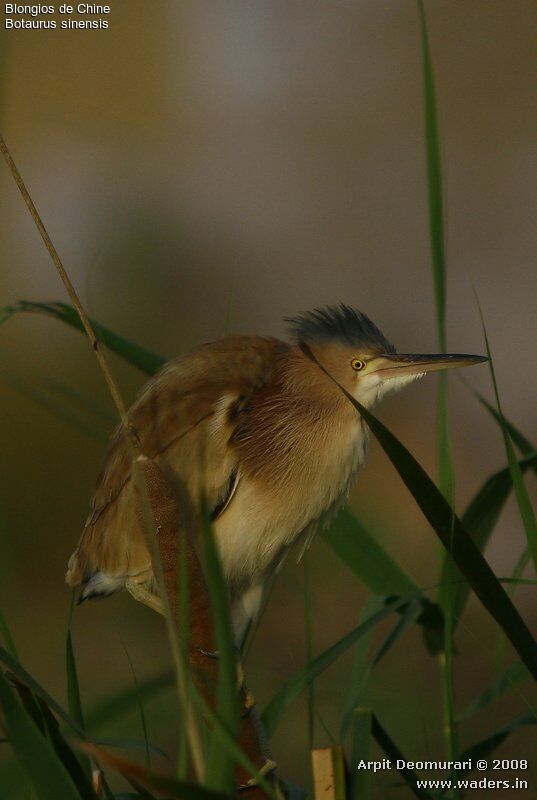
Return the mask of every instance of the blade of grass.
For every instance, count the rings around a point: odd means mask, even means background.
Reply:
[[[372,731],[372,713],[370,709],[360,708],[355,708],[352,713],[352,745],[350,773],[351,777],[351,785],[350,800],[368,800],[371,795],[371,771],[360,767],[360,761],[368,762],[370,758]]]
[[[25,705],[27,713],[31,716],[40,730],[44,733],[45,727],[39,705],[33,692],[29,691],[25,698]],[[19,655],[13,638],[6,620],[1,611],[0,613],[0,632],[8,649],[8,651],[16,663],[20,663]]]
[[[537,718],[531,713],[526,713],[514,719],[510,722],[502,726],[485,739],[471,746],[462,753],[459,760],[464,761],[470,761],[473,765],[479,758],[485,758],[497,749],[509,735],[520,727],[537,723]]]
[[[389,651],[410,625],[416,621],[421,612],[421,608],[419,602],[413,599],[408,604],[404,610],[401,617],[396,623],[382,644],[372,661],[372,669],[376,666]]]
[[[31,718],[42,734],[46,736],[46,727],[41,710],[39,697],[36,699],[30,689],[19,681],[12,672],[6,670],[5,676],[8,681],[16,690],[27,714]]]
[[[228,595],[207,507],[204,501],[202,507],[202,534],[204,558],[218,655],[217,715],[222,725],[229,733],[232,738],[236,738],[238,730],[239,716],[237,689],[237,665],[236,652],[232,634]],[[216,789],[231,793],[234,787],[234,763],[228,751],[222,748],[217,736],[212,735],[207,766],[207,786],[212,789]]]
[[[355,708],[363,703],[365,690],[372,666],[368,663],[368,653],[375,628],[371,628],[368,632],[363,635],[355,646],[355,651],[347,692],[346,709],[342,717],[340,727],[340,738],[343,742],[351,723]],[[385,606],[386,598],[381,596],[374,596],[367,599],[360,612],[359,625],[363,624]]]
[[[40,388],[35,386],[35,382],[33,379],[31,384],[13,375],[8,374],[2,376],[5,383],[18,392],[29,398],[40,407],[45,409],[63,422],[73,427],[92,439],[96,439],[100,441],[107,441],[108,437],[105,433],[87,421],[79,414],[67,408],[55,398],[51,398]]]
[[[178,570],[179,592],[179,620],[180,642],[182,653],[183,663],[188,664],[190,626],[189,581],[189,573],[186,550],[186,543],[184,538],[181,538],[179,547]],[[179,740],[177,759],[177,776],[178,780],[183,781],[187,779],[188,775],[188,741],[182,730]]]
[[[97,340],[112,351],[119,354],[142,371],[150,375],[155,373],[167,360],[115,333],[108,328],[90,318]],[[72,306],[62,302],[35,302],[23,300],[4,308],[0,312],[0,325],[19,313],[36,313],[52,317],[61,321],[75,329],[85,332],[77,312]]]
[[[495,701],[503,694],[514,689],[521,683],[529,679],[531,676],[525,665],[520,661],[515,661],[505,669],[501,675],[488,687],[469,705],[461,712],[458,714],[457,719],[460,721],[467,719],[482,710]]]
[[[446,268],[442,174],[435,84],[426,17],[423,0],[418,0],[418,7],[421,31],[425,134],[428,191],[429,225],[432,270],[434,284],[438,337],[441,350],[445,352],[447,348],[446,323]],[[442,572],[448,573],[448,580],[442,583],[439,597],[444,616],[444,647],[439,656],[443,681],[444,726],[447,755],[449,760],[455,759],[458,748],[454,717],[453,656],[453,634],[455,625],[454,608],[454,588],[451,580],[457,573],[450,554],[452,546],[442,553]],[[446,373],[441,373],[439,387],[438,440],[439,488],[451,507],[455,507],[454,473],[449,434],[448,395],[448,377]]]
[[[266,796],[272,800],[278,800],[275,791],[268,782],[266,777],[267,773],[257,769],[253,763],[226,728],[221,723],[218,716],[214,714],[199,693],[193,688],[192,698],[201,715],[208,720],[209,725],[213,727],[213,735],[216,736],[221,745],[234,759],[236,763],[241,765],[247,771],[249,775],[256,779],[260,788],[265,792]]]
[[[372,671],[390,650],[409,626],[416,621],[421,612],[420,601],[414,598],[400,610],[402,615],[382,643],[370,663],[367,663],[367,652],[373,630],[356,645],[357,650],[349,684],[350,688],[348,693],[347,710],[342,718],[340,733],[341,740],[345,736],[352,719],[356,707],[364,702],[364,697],[366,686]],[[386,604],[386,598],[371,598],[365,605],[360,616],[360,623],[364,622],[374,614],[380,603]]]
[[[459,569],[470,584],[485,607],[503,629],[522,659],[537,678],[537,646],[527,627],[501,585],[460,521],[437,488],[414,458],[387,428],[361,406],[360,411],[410,491],[446,549],[452,548],[452,556]]]
[[[151,767],[151,755],[145,711],[143,702],[140,696],[138,681],[130,655],[124,642],[122,642],[124,650],[130,669],[136,694],[137,703],[145,748],[145,755],[146,767],[150,769]]]
[[[3,639],[8,651],[11,655],[17,662],[20,660],[14,640],[12,636],[6,618],[0,610],[0,635]]]
[[[43,700],[38,700],[40,711],[46,727],[47,734],[51,742],[58,757],[63,764],[78,790],[83,800],[99,800],[96,793],[93,788],[91,770],[89,772],[84,769],[84,763],[89,764],[89,760],[86,756],[82,756],[79,760],[65,740],[60,732],[58,723]]]
[[[419,592],[418,586],[389,554],[384,551],[377,540],[353,514],[349,509],[345,508],[339,512],[328,529],[322,531],[320,535],[342,560],[373,593],[380,595],[401,595],[414,594]]]
[[[416,584],[391,557],[358,519],[348,509],[344,509],[337,514],[329,529],[320,534],[325,541],[364,584],[377,595],[417,595],[421,592]],[[422,613],[417,621],[423,627],[428,648],[433,652],[437,652],[442,643],[443,635],[443,619],[441,609],[422,594],[419,601],[422,605]]]
[[[512,482],[520,513],[522,519],[533,561],[535,570],[537,571],[537,520],[524,481],[507,428],[505,424],[499,394],[494,365],[490,349],[487,332],[481,307],[479,305],[479,310],[489,362],[489,366],[499,417],[500,415],[501,426]]]
[[[279,787],[285,800],[308,800],[308,794],[305,789],[294,784],[287,780],[279,779]]]
[[[398,599],[389,603],[382,609],[355,628],[314,659],[310,664],[296,673],[278,690],[267,706],[262,715],[262,721],[268,735],[272,735],[285,711],[296,698],[309,684],[314,679],[326,669],[343,653],[347,650],[380,622],[409,601],[408,597]]]
[[[397,763],[398,760],[408,764],[408,761],[391,738],[387,732],[382,726],[377,717],[373,714],[371,720],[371,728],[372,734],[378,744],[388,757],[392,763]],[[431,795],[417,786],[418,776],[414,771],[408,768],[403,768],[398,770],[411,792],[421,800],[431,800]]]
[[[443,195],[439,129],[436,104],[436,94],[425,12],[422,0],[418,0],[418,6],[421,36],[424,103],[424,112],[428,200],[430,243],[439,344],[444,352],[446,348],[446,276],[444,230]]]
[[[513,442],[523,455],[528,455],[536,450],[534,446],[518,429],[515,425],[497,411],[479,392],[470,386],[472,392],[479,401],[489,412],[496,421],[501,425],[503,424]],[[534,469],[537,471],[537,465]]]
[[[463,380],[463,381],[471,390],[474,395],[500,426],[507,430],[507,432],[512,441],[522,454],[530,460],[528,464],[525,459],[519,460],[519,464],[522,474],[530,465],[534,472],[537,473],[537,460],[532,457],[536,452],[533,445],[519,430],[516,426],[501,414],[476,390]],[[521,557],[515,568],[514,573],[515,577],[521,575],[526,565],[526,561],[529,560],[530,554],[529,549]],[[503,660],[505,637],[501,632],[497,648],[497,662],[500,666],[500,671]],[[509,467],[505,470],[509,473],[509,489],[512,485]],[[515,587],[518,582],[518,578],[514,578],[514,583]],[[508,592],[512,598],[514,589]]]
[[[461,518],[461,522],[472,538],[479,550],[483,552],[512,489],[511,471],[508,466],[490,476],[470,502]],[[464,581],[456,584],[454,595],[454,613],[457,621],[462,616],[470,591],[469,585]],[[522,473],[531,468],[537,468],[537,451],[532,451],[518,462]],[[442,570],[441,581],[452,580],[451,573],[447,570]]]
[[[382,423],[343,388],[318,361],[306,344],[302,343],[303,350],[336,384],[362,416],[389,458],[433,529],[446,549],[451,550],[454,561],[475,592],[483,605],[504,631],[522,659],[537,679],[537,645],[526,625],[483,556],[442,494],[421,466],[406,448]]]
[[[303,594],[304,610],[306,654],[306,667],[313,661],[313,626],[312,603],[311,587],[309,569],[308,552],[305,552],[302,559],[304,584]],[[314,747],[315,729],[315,695],[314,680],[307,686],[307,733],[308,751],[312,751]]]
[[[6,679],[0,670],[0,704],[6,732],[19,763],[30,780],[40,800],[80,800],[80,795],[67,771],[55,752],[50,742],[45,738],[25,711],[20,702],[11,691]]]
[[[165,613],[166,628],[176,668],[178,695],[184,708],[188,708],[188,699],[184,690],[186,682],[180,657],[180,645],[172,617],[169,600],[164,583],[164,575],[157,540],[154,512],[149,503],[149,486],[143,476],[140,458],[140,441],[136,431],[129,418],[126,406],[107,359],[75,288],[49,235],[19,171],[2,136],[0,134],[0,151],[25,203],[26,207],[36,226],[57,273],[75,309],[96,358],[98,365],[112,398],[127,436],[127,447],[132,462],[134,481],[140,495],[144,523],[152,554],[153,570],[158,583]],[[205,767],[200,737],[196,719],[188,717],[187,722],[190,749],[197,777],[203,776]]]
[[[526,547],[516,562],[513,570],[510,584],[507,587],[507,593],[512,600],[520,583],[522,583],[522,576],[531,558],[531,554],[528,545]],[[505,652],[506,638],[503,631],[498,631],[495,664],[497,676],[498,680],[503,672],[503,668],[505,657]],[[499,712],[499,697],[498,695],[495,712]]]
[[[146,541],[149,545],[153,569],[156,577],[163,606],[165,622],[175,670],[177,694],[183,716],[184,729],[188,737],[189,750],[197,779],[203,781],[206,774],[206,756],[202,734],[192,701],[195,694],[189,663],[184,660],[184,651],[178,624],[179,609],[175,606],[172,594],[179,589],[177,585],[177,558],[176,545],[182,534],[181,523],[176,514],[177,506],[170,487],[163,477],[158,465],[152,460],[142,456],[132,460],[133,470],[145,531]],[[167,572],[175,579],[169,582],[164,570],[164,557],[169,567],[171,561],[175,568]],[[161,547],[166,544],[167,553],[161,552]]]
[[[0,646],[0,659],[22,683],[26,685],[35,692],[35,694],[43,700],[49,708],[53,710],[73,731],[84,739],[85,733],[76,720],[67,713],[61,706],[22,666],[16,659],[14,659],[6,649]]]
[[[128,780],[160,793],[165,793],[166,797],[181,800],[232,800],[232,795],[208,789],[192,783],[181,782],[111,754],[107,751],[86,743],[80,743],[81,747],[95,757],[99,762],[108,766],[121,774]]]
[[[173,670],[167,670],[159,675],[149,678],[138,686],[123,690],[103,701],[86,713],[86,721],[87,729],[93,731],[99,730],[133,710],[137,705],[139,697],[143,703],[147,703],[163,691],[175,687],[175,674]]]
[[[75,656],[72,638],[72,618],[76,591],[72,590],[68,615],[66,646],[66,665],[68,708],[71,717],[76,720],[81,729],[85,730],[84,716],[83,711]],[[82,757],[81,766],[87,776],[91,776],[91,766],[88,757]]]
[[[60,381],[51,378],[47,375],[41,375],[39,382],[49,394],[82,411],[99,421],[99,423],[106,423],[107,427],[116,424],[116,417],[106,406],[98,402],[92,397]]]
[[[150,753],[157,755],[172,764],[172,762],[167,752],[163,749],[146,740],[128,739],[104,738],[94,737],[92,742],[100,746],[129,750],[127,749],[142,750],[145,752],[149,749]]]
[[[75,597],[75,593],[72,589],[71,594],[68,618],[66,648],[66,669],[67,681],[68,709],[72,718],[76,720],[81,729],[85,730],[84,717],[81,699],[80,689],[71,632],[72,624],[72,619]]]

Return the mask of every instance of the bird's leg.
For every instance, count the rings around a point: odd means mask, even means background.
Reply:
[[[243,670],[242,663],[238,660],[237,667],[238,689],[242,694],[243,698],[243,708],[242,713],[245,717],[255,705],[255,699],[253,695],[249,690],[245,682],[245,675]]]
[[[271,759],[266,759],[265,762],[254,777],[250,778],[246,783],[241,785],[237,788],[239,792],[259,785],[260,780],[272,772],[277,768],[277,763]]]
[[[145,584],[139,583],[131,578],[128,578],[125,585],[126,589],[134,599],[150,608],[154,611],[162,615],[165,613],[162,601],[160,597],[149,590]]]
[[[238,688],[243,698],[243,716],[247,715],[255,705],[255,699],[246,685],[244,674],[240,660],[248,634],[259,612],[263,595],[263,583],[256,583],[244,591],[234,602],[232,608],[232,619],[234,631],[239,653],[239,659],[237,667],[238,679]]]

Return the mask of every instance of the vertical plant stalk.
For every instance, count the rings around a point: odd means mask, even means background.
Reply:
[[[346,792],[345,769],[343,750],[341,746],[337,745],[332,747],[311,750],[314,785],[314,800],[346,800]]]
[[[179,695],[186,713],[191,752],[198,777],[203,777],[204,761],[201,741],[194,717],[189,712],[188,677],[181,668],[181,650],[177,628],[180,611],[178,592],[179,521],[172,491],[157,465],[142,454],[138,434],[131,424],[121,394],[87,315],[5,143],[0,134],[0,149],[80,319],[82,325],[90,341],[128,437],[133,465],[133,471],[140,502],[139,511],[142,515],[152,558],[153,568],[160,587],[168,630],[178,674]],[[208,593],[203,574],[192,543],[185,537],[191,619],[196,621],[191,625],[188,654],[195,681],[201,694],[211,701],[217,670],[213,659],[208,661],[206,653],[214,649],[214,638]],[[246,692],[243,687],[243,713],[239,744],[246,756],[262,771],[268,761],[263,752],[262,733]],[[266,796],[259,786],[251,786],[241,793],[244,798],[261,798]],[[238,770],[239,785],[248,783],[249,775],[239,765]]]
[[[218,675],[218,659],[211,655],[215,648],[215,635],[209,595],[205,579],[192,539],[193,526],[190,512],[181,513],[176,502],[174,493],[156,462],[150,459],[139,459],[140,469],[143,475],[158,534],[157,539],[165,586],[173,619],[178,622],[182,615],[180,610],[187,606],[189,617],[188,646],[188,659],[193,683],[210,710],[214,711],[216,702],[216,690]],[[260,726],[246,689],[241,685],[241,716],[238,743],[245,756],[261,773],[268,760],[269,755]],[[260,786],[251,785],[241,791],[241,798],[257,800],[268,796]],[[184,589],[178,576],[178,561],[180,553],[186,564],[186,573],[188,577],[187,598],[182,596]],[[241,765],[237,765],[235,776],[237,786],[246,786],[251,776]]]
[[[358,767],[361,761],[369,762],[372,739],[372,713],[370,709],[356,707],[352,713],[352,746],[350,770],[351,780],[351,800],[368,800],[371,796],[371,774],[369,770]]]
[[[122,421],[128,429],[127,411],[120,392],[92,326],[69,276],[64,267],[57,251],[53,244],[12,157],[2,136],[0,134],[0,150],[13,177],[19,189],[30,214],[33,219],[50,256],[73,304],[77,311],[82,324],[97,358],[100,367]]]
[[[19,189],[29,212],[36,225],[47,250],[78,314],[82,325],[89,339],[127,435],[127,442],[132,460],[134,478],[143,498],[147,501],[147,492],[138,464],[137,457],[140,453],[140,442],[135,429],[130,423],[125,405],[120,392],[87,314],[53,244],[17,167],[2,136],[0,134],[0,150]],[[195,719],[192,714],[188,714],[189,704],[186,689],[186,677],[181,671],[180,649],[177,632],[172,622],[166,592],[162,592],[168,633],[176,667],[179,699],[187,714],[187,731],[192,758],[197,776],[201,778],[204,773],[204,763],[201,739]],[[151,553],[157,557],[152,559],[159,585],[163,587],[163,579],[156,541],[156,531],[148,502],[144,502],[144,513],[147,530],[152,531]]]
[[[306,647],[307,667],[313,660],[313,626],[312,603],[311,585],[309,563],[308,559],[309,553],[305,552],[303,556],[304,598],[305,629]],[[314,682],[312,681],[307,688],[307,722],[308,750],[312,752],[315,732],[315,695]]]
[[[433,68],[430,50],[426,17],[423,0],[418,0],[422,45],[424,110],[430,241],[439,346],[444,353],[447,348],[446,323],[446,272],[443,189],[439,129]],[[439,655],[443,685],[444,729],[448,760],[456,760],[458,747],[454,707],[453,676],[454,589],[453,579],[458,575],[450,554],[442,552],[442,559],[446,567],[447,582],[440,590],[440,600],[444,613],[444,651]],[[448,376],[444,373],[440,376],[438,420],[438,444],[439,488],[454,509],[454,476],[449,434],[448,395]]]
[[[516,456],[512,440],[504,417],[500,399],[495,369],[482,310],[478,299],[478,305],[489,363],[489,368],[492,381],[499,419],[514,491],[520,515],[526,534],[529,548],[533,561],[535,571],[537,571],[537,521],[531,501],[525,485],[521,469]]]

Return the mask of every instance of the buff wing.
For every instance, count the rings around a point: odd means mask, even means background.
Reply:
[[[217,342],[202,346],[189,354],[168,363],[146,386],[131,410],[129,415],[139,437],[143,454],[156,460],[173,487],[186,488],[191,496],[197,498],[202,489],[216,513],[223,513],[230,500],[230,489],[236,485],[237,466],[236,452],[229,444],[239,412],[270,377],[279,352],[284,345],[276,340],[257,337],[228,337]],[[130,458],[124,429],[120,426],[114,434],[92,500],[90,512],[79,543],[69,562],[66,580],[70,586],[82,586],[81,599],[109,594],[123,587],[127,578],[146,584],[152,580],[151,560],[137,516]]]

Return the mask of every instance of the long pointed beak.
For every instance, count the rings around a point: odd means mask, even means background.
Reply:
[[[477,355],[459,354],[397,354],[384,354],[378,357],[378,365],[374,371],[384,374],[388,377],[392,377],[408,375],[416,375],[434,371],[464,367],[487,361],[487,357]]]

